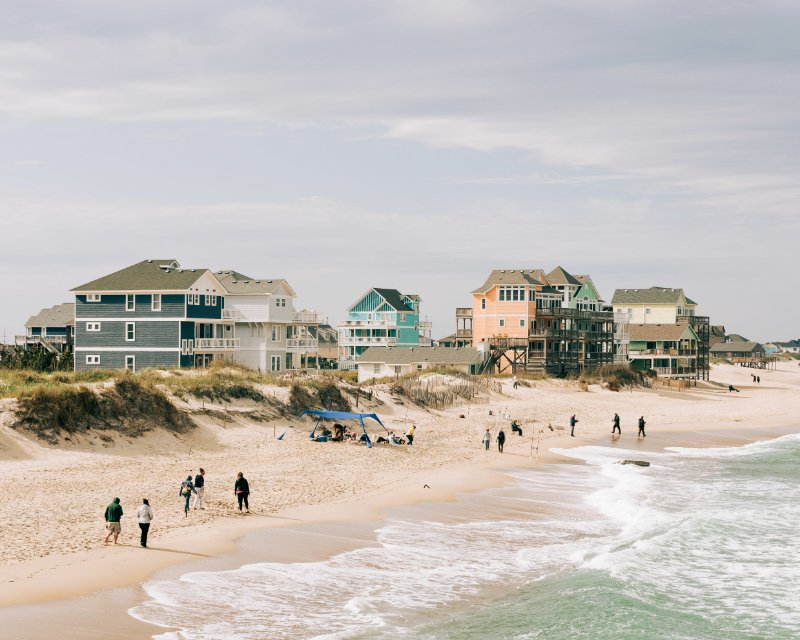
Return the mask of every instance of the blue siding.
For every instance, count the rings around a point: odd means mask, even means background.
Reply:
[[[125,369],[125,355],[134,355],[136,359],[136,370],[140,371],[149,368],[178,368],[180,361],[178,351],[172,352],[127,352],[123,350],[111,352],[101,352],[93,355],[100,355],[100,365],[86,365],[86,358],[87,352],[76,352],[75,357],[75,370],[106,369]]]
[[[162,294],[161,311],[152,311],[152,294],[135,294],[135,311],[126,311],[126,295],[111,295],[101,294],[101,302],[86,302],[86,295],[75,295],[75,310],[76,318],[111,318],[115,317],[136,318],[161,317],[185,317],[185,296],[181,294]]]
[[[171,321],[159,322],[143,320],[135,322],[135,340],[130,342],[125,339],[126,322],[118,320],[102,320],[100,332],[86,332],[86,322],[80,320],[76,324],[76,347],[96,347],[100,346],[109,347],[169,347],[180,348],[179,336],[180,330],[180,321]]]
[[[224,297],[218,294],[216,305],[210,306],[205,305],[205,294],[200,294],[200,305],[187,305],[187,318],[212,319],[221,319],[221,313],[224,302]]]

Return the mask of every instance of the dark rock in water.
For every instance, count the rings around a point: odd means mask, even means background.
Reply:
[[[638,460],[632,460],[628,459],[620,462],[620,464],[626,465],[630,465],[630,464],[643,467],[649,467],[651,462]]]

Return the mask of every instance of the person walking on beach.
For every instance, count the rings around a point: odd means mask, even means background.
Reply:
[[[573,414],[570,419],[570,423],[571,431],[570,435],[574,438],[574,430],[576,423],[577,425],[578,420],[574,414]]]
[[[185,517],[188,517],[189,507],[192,493],[197,493],[192,482],[191,472],[181,484],[179,494],[185,500],[184,509]]]
[[[640,436],[642,437],[646,437],[645,430],[645,425],[646,423],[643,417],[644,416],[641,416],[638,422],[638,429],[639,429],[638,433],[637,438]]]
[[[105,539],[105,543],[108,544],[110,538],[113,534],[114,544],[118,544],[118,538],[121,532],[121,518],[123,515],[123,510],[121,506],[119,497],[115,497],[110,505],[108,505],[105,511],[105,520],[108,533]]]
[[[199,509],[204,510],[203,504],[204,496],[204,469],[200,467],[199,472],[195,477],[194,482],[195,495],[194,506],[195,510]]]
[[[151,507],[147,498],[143,498],[143,503],[139,508],[137,512],[137,516],[141,533],[140,540],[140,544],[143,548],[147,547],[148,532],[153,518],[153,512]]]
[[[242,472],[239,472],[235,481],[234,492],[237,498],[240,512],[244,503],[245,510],[249,513],[249,505],[248,498],[250,491],[248,482],[244,477]]]
[[[616,413],[615,412],[614,416],[612,424],[613,424],[612,429],[612,434],[616,431],[620,436],[621,434],[620,421],[620,416]]]
[[[412,424],[410,428],[406,431],[405,436],[408,445],[412,445],[415,433],[416,426]]]
[[[514,390],[516,390],[518,387],[518,380],[516,374],[512,376],[512,385]]]
[[[498,450],[502,455],[506,437],[504,432],[501,427],[498,433],[497,438]]]
[[[490,447],[491,440],[491,436],[490,431],[487,427],[483,437],[483,442],[485,446],[485,450],[488,451]]]
[[[756,380],[759,385],[760,383],[760,376],[756,376]]]

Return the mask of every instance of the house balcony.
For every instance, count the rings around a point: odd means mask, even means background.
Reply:
[[[343,321],[338,324],[338,329],[396,329],[397,325],[396,322],[385,320],[379,320],[368,320],[364,321],[358,320],[351,320]]]
[[[630,350],[629,353],[632,356],[697,356],[697,350],[673,349],[651,349],[649,350]]]
[[[327,319],[323,314],[315,312],[305,311],[293,311],[292,318],[292,323],[296,324],[311,325],[327,324]]]
[[[419,339],[419,346],[426,347],[428,347],[432,345],[432,339],[429,337],[424,336],[420,336]]]
[[[236,338],[196,338],[194,344],[194,351],[206,353],[219,353],[236,351],[240,349],[240,339]]]
[[[456,308],[456,318],[471,318],[473,315],[473,311],[471,307],[467,308]]]
[[[358,366],[356,358],[343,358],[338,360],[338,366],[339,370],[356,370]]]
[[[466,338],[471,339],[473,335],[472,329],[457,329],[456,333],[456,337],[461,338]]]
[[[42,336],[15,335],[15,344],[19,345],[30,344],[34,344],[42,342],[55,345],[63,345],[67,343],[67,337],[64,335]]]
[[[397,338],[393,336],[339,336],[339,347],[356,346],[394,346],[397,342]]]
[[[305,337],[300,338],[288,338],[286,341],[286,350],[292,352],[300,352],[317,351],[319,346],[317,338]]]
[[[240,310],[236,309],[223,309],[222,312],[222,316],[221,316],[223,320],[239,320],[241,316]]]

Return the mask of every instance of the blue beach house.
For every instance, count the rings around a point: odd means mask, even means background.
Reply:
[[[431,322],[420,319],[420,308],[421,298],[413,294],[404,294],[395,289],[373,288],[364,294],[347,310],[348,319],[339,323],[339,369],[356,369],[357,359],[370,346],[399,347],[431,346]]]
[[[210,270],[203,268],[183,268],[173,259],[148,259],[72,289],[75,296],[75,324],[74,347],[76,370],[125,368],[134,371],[146,368],[169,368],[206,366],[216,359],[234,359],[239,347],[234,321],[223,318],[225,288]]]

